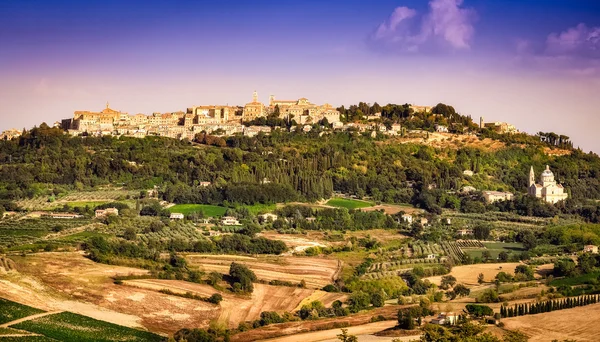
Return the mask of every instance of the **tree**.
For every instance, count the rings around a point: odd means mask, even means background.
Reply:
[[[457,284],[454,288],[453,291],[457,296],[462,297],[468,296],[470,293],[470,289],[468,289],[465,285],[461,284]]]
[[[415,322],[411,311],[409,310],[402,309],[398,311],[398,325],[401,329],[412,330],[415,328]]]
[[[573,274],[575,272],[576,268],[575,263],[570,259],[560,259],[555,262],[553,272],[555,276],[569,276]]]
[[[216,293],[212,295],[211,295],[208,300],[211,303],[215,304],[219,304],[223,299],[222,295],[217,293]]]
[[[127,228],[126,227],[123,237],[127,240],[131,240],[129,241],[135,240],[137,236],[135,228],[129,227]]]
[[[578,258],[578,265],[582,272],[586,274],[591,273],[594,269],[596,265],[596,258],[590,253],[582,253]]]
[[[456,282],[457,281],[455,277],[451,275],[445,275],[447,276],[442,276],[441,281],[440,288],[444,289],[448,289],[450,287],[454,286]]]
[[[341,329],[342,333],[337,335],[337,338],[342,342],[358,342],[358,338],[356,336],[348,334],[348,329]]]
[[[501,251],[498,256],[498,258],[501,262],[505,262],[507,261],[509,256],[507,252],[505,251]]]
[[[357,292],[352,293],[348,301],[350,311],[354,312],[358,312],[360,311],[368,308],[370,304],[371,299],[370,295],[366,293],[361,291],[357,291]]]
[[[478,276],[477,280],[479,284],[482,284],[484,281],[484,277],[483,273],[480,273]]]
[[[488,262],[491,258],[491,254],[488,250],[484,250],[482,253],[482,259],[484,262]]]
[[[520,280],[532,280],[534,277],[534,272],[532,268],[527,266],[528,265],[518,265],[515,270],[515,277],[520,278],[522,279]]]
[[[371,296],[371,302],[374,307],[383,307],[385,303],[385,297],[381,290],[377,292],[373,293]]]
[[[253,286],[252,282],[257,280],[256,276],[247,266],[233,262],[230,266],[229,275],[232,281],[232,286],[234,291],[245,292],[249,293],[253,292]]]
[[[474,237],[478,240],[486,240],[488,239],[490,235],[491,229],[489,225],[479,225],[475,227],[474,226],[473,233]]]
[[[523,243],[524,247],[528,250],[533,249],[537,244],[537,240],[533,232],[529,230],[525,230],[519,232],[516,237],[516,241]]]

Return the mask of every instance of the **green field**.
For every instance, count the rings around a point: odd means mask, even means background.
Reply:
[[[276,205],[274,204],[254,204],[256,205],[246,206],[242,206],[248,209],[251,214],[256,215],[261,213],[265,213],[274,211],[276,209]]]
[[[574,277],[570,277],[558,279],[553,280],[550,285],[557,287],[564,285],[569,286],[573,286],[585,284],[597,280],[600,276],[600,272],[593,272],[587,274],[581,275]]]
[[[356,209],[370,207],[374,205],[370,202],[363,201],[359,200],[340,198],[335,198],[330,200],[326,203],[326,204],[330,206],[351,209]]]
[[[56,314],[50,315],[27,321],[11,326],[13,328],[32,332],[61,341],[80,341],[84,342],[101,341],[165,341],[162,337],[149,332],[129,328],[98,320],[68,312],[64,312]]]
[[[202,211],[205,217],[217,217],[225,215],[227,209],[226,207],[210,205],[198,204],[178,204],[168,209],[171,213],[181,213],[185,215],[188,215],[192,213]],[[240,206],[248,209],[251,214],[256,215],[260,213],[270,212],[276,209],[276,204],[256,204],[249,206]]]
[[[202,211],[205,217],[211,217],[222,216],[226,213],[227,208],[220,206],[209,205],[197,204],[178,204],[168,209],[172,213],[181,213],[185,215],[189,215],[189,214]]]
[[[498,242],[500,243],[482,243],[487,249],[464,249],[462,250],[472,258],[478,257],[481,258],[483,251],[487,250],[490,252],[492,259],[498,258],[499,253],[503,251],[507,253],[519,253],[525,250],[521,243],[504,243]]]
[[[29,316],[36,314],[43,313],[44,311],[20,304],[0,298],[0,324],[8,323],[9,322]]]

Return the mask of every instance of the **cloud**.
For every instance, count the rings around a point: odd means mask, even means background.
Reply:
[[[433,45],[447,47],[457,50],[469,49],[475,32],[473,24],[476,18],[475,10],[461,7],[463,0],[430,0],[429,5],[429,11],[417,19],[417,11],[407,7],[397,7],[387,20],[380,24],[370,38],[372,42],[381,44],[388,47],[399,49],[406,52],[416,52]]]
[[[524,40],[520,39],[516,41],[516,55],[515,62],[529,69],[536,69],[545,72],[557,73],[580,77],[585,77],[600,78],[600,27],[596,27],[590,28],[583,23],[573,27],[569,28],[561,32],[548,34],[545,40]]]
[[[554,56],[575,56],[593,58],[600,58],[600,27],[588,28],[585,24],[581,23],[575,27],[570,28],[560,33],[552,33],[547,37],[545,53]]]

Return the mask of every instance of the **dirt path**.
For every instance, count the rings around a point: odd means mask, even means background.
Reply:
[[[30,316],[16,320],[0,325],[0,328],[7,328],[12,325],[15,325],[19,323],[35,319],[46,316],[61,313],[64,311],[52,311],[50,312],[46,312]]]
[[[277,342],[298,342],[296,341],[310,342],[323,341],[337,338],[337,335],[341,333],[341,329],[333,329],[327,330],[293,335],[277,338],[264,340],[262,341]],[[348,333],[352,335],[363,335],[375,333],[393,327],[397,324],[397,321],[384,321],[380,322],[372,323],[352,327],[348,327]]]

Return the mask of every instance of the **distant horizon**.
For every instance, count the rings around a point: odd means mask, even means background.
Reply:
[[[553,132],[566,135],[585,151],[600,152],[600,140],[595,129],[600,125],[600,1],[578,0],[559,0],[541,3],[536,0],[511,1],[459,0],[383,0],[372,3],[356,0],[341,2],[327,0],[319,1],[265,0],[254,2],[235,0],[188,2],[92,0],[81,2],[71,0],[31,1],[8,0],[0,3],[0,84],[0,130],[28,127],[69,117],[75,110],[98,110],[109,100],[112,107],[128,113],[171,112],[202,104],[243,104],[250,101],[254,89],[264,98],[271,92],[281,99],[305,97],[315,103],[347,106],[358,102],[433,105],[440,103],[451,105],[461,114],[490,121],[510,122],[524,132]]]

